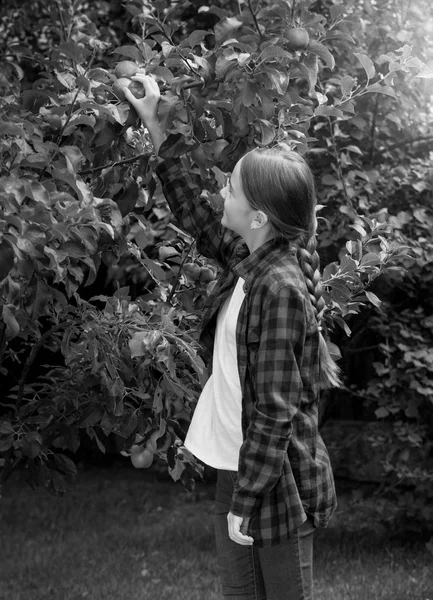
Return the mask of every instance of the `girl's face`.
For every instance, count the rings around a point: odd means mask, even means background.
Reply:
[[[221,191],[221,195],[224,200],[224,210],[221,222],[222,225],[234,231],[245,238],[245,234],[250,230],[252,222],[257,211],[251,207],[244,193],[241,182],[240,173],[240,166],[241,158],[235,166],[228,184]]]

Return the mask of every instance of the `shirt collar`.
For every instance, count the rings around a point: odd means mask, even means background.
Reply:
[[[281,238],[273,238],[265,243],[234,266],[233,270],[238,276],[244,279],[247,284],[249,279],[253,277],[258,267],[264,262],[272,266],[276,254],[283,248],[288,255],[294,255],[297,249],[290,245],[290,242]]]

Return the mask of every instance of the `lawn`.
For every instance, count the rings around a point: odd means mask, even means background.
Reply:
[[[5,489],[0,504],[0,600],[207,600],[220,600],[213,536],[213,485],[200,484],[193,494],[186,493],[181,485],[159,479],[153,474],[128,468],[94,469],[81,473],[74,487],[62,498],[54,498],[42,490],[32,491],[23,484],[15,483]],[[371,521],[365,512],[357,514],[350,502],[343,496],[330,528],[317,532],[315,552],[315,600],[433,600],[433,556],[426,550],[425,541],[390,539],[380,525]]]

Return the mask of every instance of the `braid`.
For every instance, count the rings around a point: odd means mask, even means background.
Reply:
[[[307,288],[316,317],[317,321],[320,326],[325,306],[325,302],[322,293],[321,276],[319,268],[320,264],[320,260],[317,249],[316,235],[312,235],[309,239],[305,247],[298,246],[298,257],[299,263],[303,272]]]
[[[321,274],[319,269],[320,261],[317,249],[316,235],[314,233],[308,240],[305,246],[298,246],[298,258],[301,269],[304,275],[306,285],[319,328],[319,348],[320,370],[320,379],[321,387],[337,387],[341,384],[339,375],[340,369],[331,356],[329,350],[327,343],[322,333],[322,320],[325,307],[325,301],[322,294]]]

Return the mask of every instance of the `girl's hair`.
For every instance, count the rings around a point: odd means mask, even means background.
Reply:
[[[339,368],[331,356],[322,331],[322,319],[325,307],[325,302],[322,294],[321,277],[319,269],[319,256],[317,252],[316,233],[317,224],[316,213],[316,194],[313,174],[305,160],[285,144],[279,144],[270,148],[257,148],[244,155],[240,164],[240,176],[244,192],[253,209],[264,211],[276,235],[292,242],[297,248],[298,259],[319,327],[320,382],[323,387],[340,386]]]

